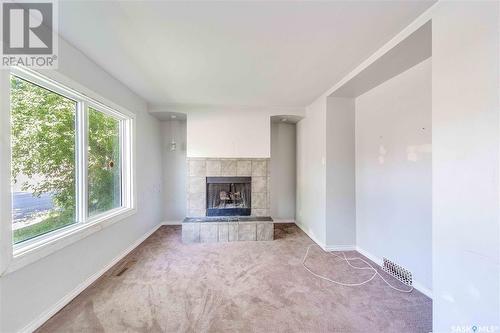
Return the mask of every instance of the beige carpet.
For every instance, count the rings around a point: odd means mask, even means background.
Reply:
[[[300,263],[307,247],[312,242],[296,225],[276,225],[275,234],[276,240],[269,242],[239,242],[183,245],[180,240],[181,226],[163,226],[135,250],[42,326],[38,332],[371,332],[431,332],[432,300],[416,291],[406,294],[392,290],[378,278],[361,287],[343,287],[320,280],[307,272]],[[307,266],[330,277],[348,282],[358,282],[369,277],[370,272],[352,271],[347,265],[316,247],[312,247]],[[391,282],[403,288],[396,280],[389,278]]]

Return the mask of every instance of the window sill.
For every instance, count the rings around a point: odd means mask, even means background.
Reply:
[[[87,223],[83,224],[75,224],[33,240],[24,242],[13,247],[13,257],[3,275],[8,274],[62,249],[63,248],[95,233],[123,219],[133,215],[138,211],[134,208],[120,208],[98,216]]]

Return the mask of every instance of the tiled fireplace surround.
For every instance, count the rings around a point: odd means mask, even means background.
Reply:
[[[269,189],[270,179],[270,174],[269,159],[252,159],[248,158],[238,159],[210,158],[188,158],[188,179],[187,184],[188,188],[187,203],[187,207],[188,217],[200,217],[206,215],[206,177],[220,176],[225,177],[239,176],[252,177],[251,190],[251,216],[270,216],[270,193]]]
[[[182,238],[184,243],[203,242],[262,241],[274,240],[274,224],[270,217],[270,174],[269,159],[255,159],[247,158],[237,159],[215,158],[188,158],[187,205],[188,216],[182,224]],[[206,177],[251,177],[251,217],[246,219],[213,221],[205,219],[206,213]]]

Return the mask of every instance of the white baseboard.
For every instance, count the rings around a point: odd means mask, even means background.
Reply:
[[[319,241],[313,233],[306,227],[298,222],[295,222],[296,225],[312,240],[324,250],[326,251],[326,248],[324,243]]]
[[[293,219],[281,219],[273,218],[273,222],[276,223],[287,223],[294,224],[297,222]],[[182,225],[182,220],[167,220],[169,221],[164,221],[160,223],[163,225]]]
[[[26,326],[19,332],[31,333],[41,326],[49,319],[59,311],[83,291],[93,283],[106,272],[144,241],[162,225],[160,223],[142,236],[130,246],[117,256],[113,260],[100,270],[92,275],[84,281],[73,290],[62,298],[55,304]]]
[[[363,249],[359,247],[356,247],[356,251],[358,252],[369,259],[374,262],[379,266],[382,267],[383,263],[383,259],[378,257]],[[432,290],[428,289],[428,288],[423,286],[422,284],[415,280],[413,280],[413,287],[428,297],[432,299]]]
[[[357,247],[356,250],[358,252],[369,259],[374,262],[378,265],[381,266],[383,265],[383,261],[382,258],[380,258],[359,247]]]
[[[170,221],[165,221],[161,222],[161,225],[182,225],[182,221],[180,220],[168,220]]]
[[[315,236],[308,228],[301,224],[297,222],[294,223],[310,238],[325,251],[329,252],[332,251],[354,251],[357,249],[356,245],[337,245],[339,246],[331,245],[327,245],[324,243],[319,241]]]
[[[432,290],[429,289],[425,287],[417,281],[413,281],[413,285],[415,289],[416,289],[431,299],[433,298]]]
[[[296,224],[296,223],[295,219],[282,219],[271,217],[273,218],[273,222],[276,223],[287,223]]]
[[[328,245],[324,247],[326,251],[356,251],[357,248],[356,245],[331,245],[333,246]]]
[[[302,231],[325,251],[356,251],[369,259],[375,263],[382,268],[383,263],[382,259],[359,247],[354,245],[330,246],[326,245],[318,240],[310,230],[306,227],[297,222],[294,222]],[[413,280],[413,287],[428,297],[432,299],[432,290],[425,287],[422,284],[415,280]]]

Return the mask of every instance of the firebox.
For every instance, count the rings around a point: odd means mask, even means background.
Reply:
[[[206,197],[207,201],[206,206],[207,207],[206,214],[208,216],[247,216],[251,215],[251,177],[206,177]]]

